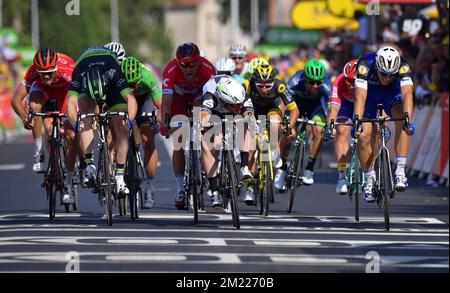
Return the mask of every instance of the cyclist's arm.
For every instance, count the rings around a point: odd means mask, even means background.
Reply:
[[[203,97],[202,99],[201,112],[200,117],[202,126],[206,125],[209,121],[210,120],[213,109],[217,106],[217,99],[215,99],[214,95],[209,92],[205,92]]]
[[[135,96],[131,93],[131,89],[130,92],[123,94],[123,97],[127,103],[128,107],[128,110],[129,118],[132,121],[136,120],[135,119],[137,114],[138,106]]]
[[[300,113],[296,103],[293,99],[284,83],[280,83],[278,86],[278,92],[283,102],[286,106],[286,110],[290,111],[290,126],[293,130],[294,129],[297,123],[297,121],[299,117],[299,113]]]
[[[162,98],[161,107],[161,119],[163,119],[164,120],[160,122],[162,122],[164,126],[169,126],[164,124],[169,121],[165,121],[165,117],[168,115],[170,117],[172,103],[173,101],[173,94],[163,94]]]
[[[69,91],[69,95],[67,105],[67,113],[68,119],[72,126],[73,126],[77,123],[78,115],[78,93],[77,93],[73,91]]]
[[[342,100],[339,93],[339,88],[338,79],[336,79],[332,87],[330,101],[331,105],[330,109],[330,113],[328,116],[328,124],[330,124],[332,120],[336,121],[341,107]]]
[[[412,73],[409,65],[406,61],[402,60],[401,66],[399,71],[399,75],[401,82],[401,92],[403,100],[403,113],[408,113],[410,119],[412,119],[413,113],[413,96],[414,88],[413,90],[414,85],[412,79]]]
[[[11,104],[14,111],[21,119],[23,121],[27,119],[27,114],[22,102],[23,100],[26,96],[29,90],[25,85],[21,83],[17,88],[12,99],[12,100]]]
[[[368,91],[368,79],[370,72],[370,62],[365,59],[361,59],[357,65],[358,74],[355,83],[356,90],[355,97],[354,115],[358,115],[359,118],[363,118],[364,112]]]

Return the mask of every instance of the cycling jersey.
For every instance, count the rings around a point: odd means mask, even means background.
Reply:
[[[318,115],[323,118],[328,115],[328,104],[330,100],[331,90],[332,86],[331,82],[329,78],[325,78],[323,82],[319,88],[317,94],[312,94],[309,92],[307,83],[309,82],[303,70],[299,71],[290,78],[288,82],[287,89],[291,96],[292,96],[298,107],[301,115],[306,114],[309,120]]]
[[[278,79],[275,80],[272,88],[269,93],[266,97],[261,96],[258,91],[255,80],[251,79],[252,80],[245,80],[244,84],[246,91],[247,96],[251,98],[255,111],[255,115],[266,115],[270,112],[276,112],[282,115],[282,104],[284,104],[289,111],[297,108],[296,104],[287,90],[284,82]]]
[[[233,113],[227,108],[227,104],[221,99],[216,96],[217,85],[222,78],[226,78],[229,76],[223,75],[218,75],[220,76],[215,76],[208,81],[203,88],[203,97],[201,109],[201,112],[208,112],[206,113],[217,115],[222,117],[226,115],[230,115]],[[254,113],[254,109],[253,104],[250,98],[246,97],[243,103],[242,112],[243,113],[249,112]]]
[[[350,120],[353,116],[354,110],[355,92],[352,93],[349,89],[346,82],[346,78],[342,72],[335,80],[333,83],[331,98],[331,106],[339,108],[338,120]]]
[[[86,80],[85,73],[91,69],[96,68],[103,72],[108,81],[109,86],[106,95],[106,103],[112,111],[117,110],[117,108],[126,108],[127,104],[123,97],[132,92],[127,83],[119,65],[115,54],[109,50],[104,48],[95,47],[86,50],[79,59],[75,67],[72,78],[69,94],[70,96],[83,97],[87,97]]]
[[[26,87],[30,94],[34,92],[38,92],[43,95],[46,101],[52,98],[55,98],[58,104],[59,112],[64,113],[66,112],[67,98],[74,68],[74,63],[72,59],[66,55],[58,52],[58,59],[56,75],[51,85],[44,84],[41,80],[34,64],[30,66],[22,82],[22,84]]]
[[[197,98],[201,97],[204,84],[217,73],[214,67],[207,59],[200,57],[198,61],[199,62],[197,71],[193,82],[188,82],[181,70],[177,60],[175,59],[170,62],[165,69],[163,75],[163,86],[162,84],[163,94],[173,95],[170,117],[181,115],[188,116],[188,104],[191,102],[192,106]]]
[[[138,83],[138,87],[133,92],[135,96],[138,103],[143,102],[147,100],[151,100],[156,101],[160,100],[162,96],[162,92],[159,84],[156,78],[150,70],[145,65],[141,65],[142,77],[141,81]]]
[[[358,74],[355,83],[355,87],[366,89],[367,91],[366,107],[365,108],[366,111],[365,118],[375,118],[377,114],[377,104],[383,103],[385,112],[391,117],[391,108],[394,106],[402,103],[401,88],[405,86],[411,86],[413,85],[411,68],[407,62],[402,59],[398,73],[393,76],[391,82],[386,85],[382,85],[378,77],[378,69],[376,65],[376,53],[370,53],[361,57],[357,65],[357,70]]]

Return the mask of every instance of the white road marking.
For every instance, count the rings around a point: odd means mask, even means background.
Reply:
[[[0,165],[0,171],[16,171],[25,169],[26,165],[24,164],[3,164],[5,165]]]
[[[356,228],[353,232],[347,231],[340,231],[306,230],[301,229],[299,230],[292,229],[288,230],[269,230],[262,226],[257,229],[247,230],[243,226],[240,231],[232,227],[227,227],[220,230],[222,232],[245,235],[246,234],[306,234],[337,235],[351,235],[357,237],[366,235],[383,236],[398,236],[413,237],[417,236],[438,237],[449,237],[448,232],[438,233],[426,233],[427,230],[423,230],[425,233],[411,233],[407,231],[397,230],[400,232],[387,232],[382,229],[378,230],[381,232],[372,232],[360,231]],[[218,233],[219,229],[202,229],[198,228],[180,229],[159,229],[161,228],[153,229],[117,229],[107,228],[103,229],[88,228],[90,229],[82,228],[32,228],[34,227],[26,228],[14,228],[10,226],[0,226],[0,233],[25,232],[104,232],[125,232],[148,233],[160,232],[163,233],[167,232],[176,233]]]

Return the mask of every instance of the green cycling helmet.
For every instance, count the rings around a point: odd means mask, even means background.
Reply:
[[[322,81],[325,79],[326,75],[326,69],[323,63],[317,60],[311,60],[306,63],[304,70],[306,76],[309,80],[316,81]]]
[[[142,71],[141,64],[138,59],[135,58],[130,56],[124,60],[121,66],[122,71],[128,84],[134,84],[139,82],[142,78]]]

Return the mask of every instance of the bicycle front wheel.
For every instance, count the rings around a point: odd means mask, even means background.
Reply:
[[[382,204],[384,212],[384,216],[385,228],[388,232],[390,229],[390,216],[389,212],[390,208],[390,199],[391,181],[390,166],[389,157],[386,149],[383,149],[381,152],[380,173],[381,173],[380,180],[381,180],[380,185],[380,192]]]
[[[100,182],[101,188],[103,191],[104,201],[106,211],[107,225],[112,226],[113,219],[112,218],[112,208],[113,204],[111,180],[110,171],[110,160],[108,152],[108,146],[105,140],[103,144],[101,152],[102,154],[100,158],[102,176],[102,180]]]
[[[291,177],[289,180],[290,182],[289,186],[290,185],[287,192],[288,201],[288,205],[287,212],[291,213],[293,206],[293,204],[295,197],[300,178],[302,165],[300,160],[303,160],[303,144],[301,143],[298,147],[294,155],[293,160],[290,167],[290,171],[287,175]]]
[[[234,164],[233,155],[231,151],[227,151],[227,158],[228,172],[231,186],[230,199],[231,208],[234,227],[235,227],[240,230],[240,223],[239,210],[237,200],[238,191],[237,193],[238,186],[236,170]]]

